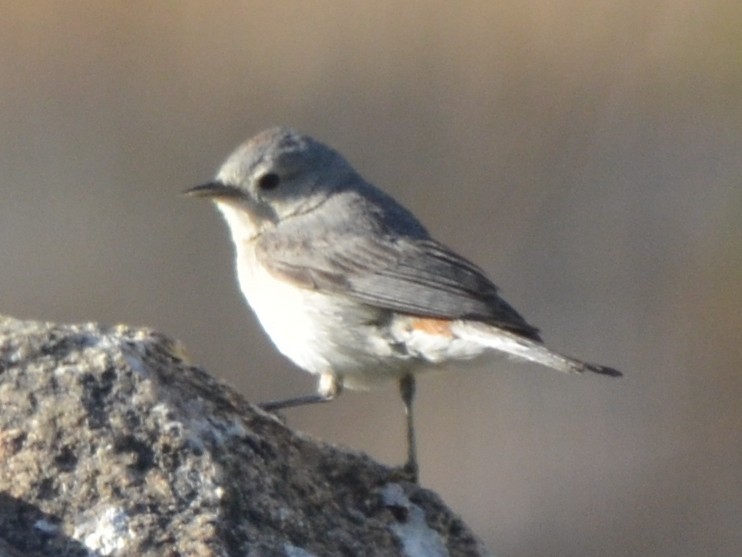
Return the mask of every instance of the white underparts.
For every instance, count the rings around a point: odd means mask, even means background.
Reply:
[[[321,376],[320,392],[332,396],[333,391],[344,386],[351,389],[366,389],[408,373],[436,367],[446,363],[472,360],[487,353],[491,355],[508,355],[565,371],[580,371],[573,368],[571,360],[551,351],[539,343],[482,323],[455,320],[449,324],[444,320],[433,320],[445,325],[445,331],[419,329],[412,326],[416,318],[370,307],[337,294],[328,294],[298,286],[272,274],[256,261],[252,241],[237,241],[237,271],[242,292],[268,335],[279,350],[302,369]],[[230,212],[223,210],[227,219]]]

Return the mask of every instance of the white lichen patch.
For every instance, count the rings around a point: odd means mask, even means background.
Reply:
[[[55,535],[59,532],[60,528],[59,524],[50,521],[43,518],[38,520],[34,524],[34,528],[45,534],[50,535]]]
[[[118,507],[110,507],[91,519],[77,525],[73,534],[73,538],[83,544],[88,550],[91,557],[106,556],[111,555],[124,549],[129,541],[134,537],[129,527],[129,518],[125,511]]]
[[[399,484],[387,484],[381,491],[382,499],[385,505],[405,509],[405,518],[393,524],[391,529],[402,545],[404,554],[409,557],[448,557],[449,553],[443,541],[437,532],[428,526],[423,509],[410,501]]]
[[[289,543],[285,543],[283,548],[285,553],[286,557],[316,557],[315,554],[307,551],[302,548],[295,546]]]

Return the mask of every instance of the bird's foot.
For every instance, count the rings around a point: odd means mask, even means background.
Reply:
[[[419,483],[419,471],[416,463],[411,463],[409,462],[403,465],[395,467],[390,470],[389,477],[389,481],[394,482],[407,482],[417,484]]]

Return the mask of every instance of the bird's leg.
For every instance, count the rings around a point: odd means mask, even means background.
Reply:
[[[317,393],[287,399],[270,401],[258,404],[259,407],[266,411],[271,412],[282,409],[311,404],[327,402],[334,400],[342,391],[342,380],[336,376],[330,373],[324,373],[320,375]]]
[[[407,430],[408,455],[406,465],[405,463],[403,470],[406,476],[414,483],[418,483],[418,465],[416,453],[416,445],[413,414],[413,402],[415,394],[415,377],[411,374],[406,374],[400,380],[400,391],[405,410]]]

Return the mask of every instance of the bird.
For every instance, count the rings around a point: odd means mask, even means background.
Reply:
[[[298,367],[318,377],[316,393],[263,403],[260,407],[271,412],[300,405],[331,401],[345,389],[365,390],[392,380],[398,383],[406,417],[407,461],[399,470],[402,477],[417,483],[419,474],[413,412],[417,373],[488,357],[503,356],[568,373],[588,372],[615,377],[623,375],[615,368],[581,361],[546,347],[537,328],[531,325],[506,301],[482,269],[431,236],[418,219],[389,194],[365,180],[337,150],[309,136],[286,127],[275,127],[262,131],[238,147],[224,162],[212,181],[185,190],[187,196],[212,200],[227,223],[235,249],[236,274],[243,296],[277,349]]]

